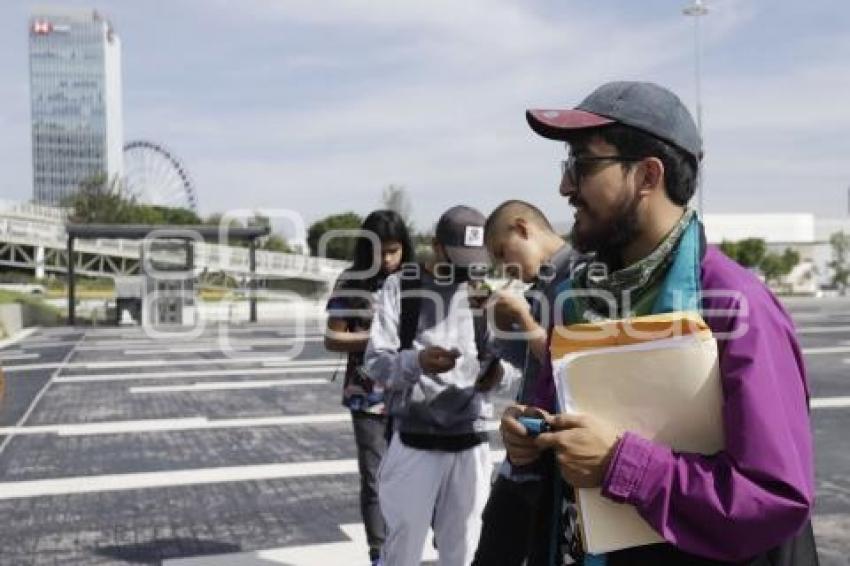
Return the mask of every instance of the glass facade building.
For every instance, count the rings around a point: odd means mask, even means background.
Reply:
[[[109,22],[95,11],[51,8],[34,12],[29,22],[33,181],[33,196],[36,203],[58,205],[75,191],[83,181],[103,173],[110,181],[122,176],[123,127],[122,120],[120,42]]]

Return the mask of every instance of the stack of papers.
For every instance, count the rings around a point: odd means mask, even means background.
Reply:
[[[711,454],[723,449],[722,391],[719,376],[717,344],[706,324],[697,313],[679,312],[668,314],[558,327],[553,334],[551,349],[559,406],[563,412],[589,414],[607,422],[619,432],[630,431],[678,451]],[[664,541],[639,515],[633,506],[614,502],[603,497],[597,489],[577,489],[580,525],[586,551],[595,554]]]

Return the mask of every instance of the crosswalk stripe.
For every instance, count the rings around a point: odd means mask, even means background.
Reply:
[[[242,428],[279,427],[347,423],[351,421],[351,412],[293,415],[266,417],[242,417],[223,419],[209,419],[205,417],[190,417],[170,419],[149,419],[122,421],[110,421],[95,423],[74,423],[43,425],[0,427],[0,436],[10,435],[15,436],[54,435],[62,437],[75,436],[91,436],[115,434],[136,434]],[[496,421],[487,421],[483,430],[492,432],[498,430],[500,422]]]
[[[306,373],[325,373],[344,368],[341,364],[324,364],[322,365],[283,365],[271,368],[220,369],[212,370],[168,371],[129,373],[111,374],[91,374],[63,376],[55,378],[54,383],[81,383],[117,381],[176,379],[195,377],[235,376],[283,375]]]
[[[10,427],[0,428],[0,435],[42,435],[51,434],[61,436],[79,436],[117,434],[139,434],[155,432],[166,432],[273,426],[290,426],[347,422],[351,420],[350,412],[340,412],[338,413],[299,415],[221,419],[208,419],[204,417],[191,417],[171,419],[152,419],[121,421],[111,421],[95,423],[61,424]]]
[[[209,358],[185,360],[126,360],[95,362],[51,363],[43,364],[20,364],[8,366],[4,368],[5,373],[50,369],[108,369],[126,367],[147,367],[198,366],[219,364],[224,365],[234,365],[261,364],[267,362],[274,362],[310,364],[323,364],[338,363],[338,359],[331,358],[315,360],[304,360],[300,361],[290,356],[260,356],[256,357],[239,357]]]
[[[204,382],[185,385],[146,386],[129,387],[129,393],[134,394],[215,391],[270,388],[315,385],[326,385],[330,382],[326,379],[306,378],[308,379],[268,380],[255,380],[220,382]]]
[[[810,400],[811,408],[814,409],[837,408],[843,408],[850,407],[850,396],[839,396],[837,397],[815,398]]]
[[[802,350],[803,354],[808,355],[835,354],[850,353],[850,346],[833,346],[831,347],[821,347],[803,348]]]
[[[358,470],[356,458],[307,462],[250,465],[137,473],[82,476],[62,478],[4,482],[0,483],[0,500],[6,500],[50,496],[119,491],[253,481],[273,480],[309,477],[355,474]],[[491,450],[493,462],[498,462],[504,459],[505,450]]]
[[[796,330],[797,334],[813,334],[836,333],[844,333],[850,331],[850,326],[813,326],[811,327],[798,327]]]

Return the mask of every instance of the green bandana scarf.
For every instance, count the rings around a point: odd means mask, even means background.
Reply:
[[[578,315],[587,321],[592,321],[604,318],[620,318],[644,314],[651,308],[652,301],[658,291],[664,275],[674,256],[673,252],[695,214],[694,209],[687,209],[678,222],[659,245],[648,255],[634,264],[610,273],[607,264],[592,259],[578,269],[574,277],[574,288],[587,290],[589,296],[575,298]]]

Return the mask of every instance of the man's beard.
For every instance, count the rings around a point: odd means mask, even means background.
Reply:
[[[636,195],[630,198],[626,197],[618,208],[617,212],[605,223],[600,223],[597,216],[587,206],[583,206],[584,218],[580,231],[578,226],[574,225],[569,237],[572,246],[581,253],[588,253],[595,252],[598,258],[607,262],[619,263],[619,256],[623,248],[635,240],[639,233],[637,208],[639,201]],[[575,201],[579,204],[584,204],[580,197]],[[570,203],[575,206],[576,202]]]

